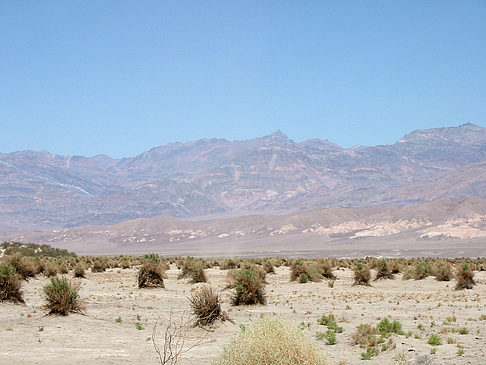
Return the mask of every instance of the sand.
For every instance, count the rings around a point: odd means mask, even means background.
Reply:
[[[413,359],[421,355],[428,355],[434,364],[486,364],[486,320],[480,320],[481,315],[486,315],[486,272],[476,272],[477,285],[472,290],[454,291],[454,282],[436,282],[433,277],[418,281],[413,280],[403,281],[400,274],[395,280],[382,280],[373,282],[371,287],[353,286],[352,271],[347,269],[334,270],[337,279],[332,289],[327,282],[301,284],[289,281],[290,274],[289,267],[276,268],[276,274],[267,275],[267,305],[232,307],[230,303],[231,290],[226,289],[226,272],[216,268],[205,270],[211,285],[220,293],[223,307],[234,322],[219,322],[208,331],[198,328],[191,328],[188,333],[191,338],[204,338],[202,343],[183,355],[178,364],[209,364],[240,330],[240,325],[246,325],[264,315],[286,317],[298,325],[303,322],[304,331],[314,338],[317,331],[326,332],[326,327],[317,324],[317,319],[326,314],[334,314],[343,330],[337,337],[337,345],[326,345],[324,340],[316,342],[331,364],[392,364],[397,356]],[[154,325],[158,322],[158,343],[162,345],[163,332],[170,311],[175,319],[190,310],[188,296],[202,284],[190,284],[188,279],[177,280],[179,270],[172,265],[165,283],[166,289],[136,289],[136,269],[109,269],[103,273],[87,273],[87,278],[74,280],[81,283],[80,295],[85,305],[84,314],[72,314],[65,316],[48,315],[44,308],[43,287],[49,280],[42,275],[23,283],[25,306],[0,302],[0,364],[159,364],[151,338]],[[361,360],[362,349],[351,344],[351,335],[360,323],[375,325],[385,317],[400,321],[405,332],[412,331],[410,338],[395,334],[392,338],[397,347],[381,353],[367,362]],[[435,354],[430,354],[432,346],[427,343],[428,335],[438,332],[443,340]],[[463,327],[468,328],[468,334],[459,334],[457,330]],[[458,356],[458,345],[463,346],[464,355]],[[135,328],[138,321],[144,329]],[[419,324],[423,324],[424,332],[418,329]],[[455,343],[447,344],[448,337]],[[189,338],[186,344],[193,344]],[[455,321],[447,322],[448,317]]]

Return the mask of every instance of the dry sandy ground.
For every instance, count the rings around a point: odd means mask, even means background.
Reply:
[[[207,275],[213,287],[222,293],[223,306],[235,323],[225,322],[215,325],[202,344],[185,354],[179,364],[208,364],[239,331],[239,325],[247,324],[263,315],[279,315],[293,320],[297,325],[303,322],[309,335],[315,337],[316,331],[326,332],[326,327],[318,325],[316,321],[321,315],[333,313],[344,330],[337,335],[337,344],[332,346],[316,340],[323,353],[327,354],[330,364],[394,364],[393,357],[402,353],[411,358],[428,354],[435,364],[486,364],[486,320],[480,320],[480,315],[486,315],[486,272],[476,273],[477,284],[473,290],[454,291],[454,282],[436,282],[432,277],[419,281],[398,279],[373,282],[371,287],[352,286],[352,272],[348,270],[336,270],[337,279],[332,289],[325,282],[300,284],[289,281],[289,268],[280,267],[275,275],[267,275],[268,305],[233,307],[229,304],[230,291],[226,289],[226,272],[215,269],[207,269]],[[82,283],[80,293],[86,305],[85,314],[72,314],[66,317],[47,316],[43,304],[42,287],[49,281],[42,276],[28,281],[23,286],[26,305],[0,303],[0,364],[157,364],[158,360],[151,339],[153,326],[158,319],[161,324],[158,338],[162,338],[163,327],[169,312],[173,311],[176,317],[189,308],[188,296],[202,284],[189,284],[188,279],[177,280],[179,270],[172,266],[165,281],[166,289],[136,289],[136,269],[110,269],[103,273],[88,273],[86,279],[78,280]],[[351,335],[360,323],[376,325],[384,316],[401,321],[405,332],[412,331],[412,337],[394,335],[395,349],[384,352],[367,362],[361,360],[360,353],[364,350],[350,344]],[[462,335],[456,332],[441,334],[444,344],[437,347],[437,354],[430,355],[432,346],[427,343],[428,334],[466,327],[470,333]],[[188,334],[192,336],[202,336],[206,331],[195,327]],[[458,343],[464,346],[464,356],[457,355]],[[445,324],[446,318],[454,316],[457,321]],[[143,329],[135,328],[138,321],[142,323]],[[416,327],[420,324],[425,327],[423,332]],[[456,344],[447,344],[449,336]],[[120,316],[121,323],[114,322]]]

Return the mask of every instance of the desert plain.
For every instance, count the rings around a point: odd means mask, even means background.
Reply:
[[[305,335],[311,337],[331,364],[486,364],[486,271],[475,271],[476,285],[471,289],[455,291],[455,281],[436,281],[432,275],[422,280],[402,280],[402,272],[391,279],[373,281],[377,271],[372,270],[371,286],[353,285],[353,271],[348,268],[333,268],[336,279],[332,285],[325,279],[319,282],[300,283],[290,280],[290,268],[286,266],[275,267],[275,273],[266,274],[266,304],[233,306],[231,302],[232,290],[228,288],[227,271],[216,266],[205,270],[208,283],[191,283],[189,278],[179,279],[180,269],[172,262],[164,280],[165,288],[137,288],[137,268],[109,268],[102,272],[86,271],[86,278],[73,279],[71,270],[66,276],[80,284],[79,292],[84,308],[82,313],[73,313],[66,316],[48,315],[42,287],[50,281],[42,274],[23,282],[22,287],[25,304],[0,303],[0,364],[160,364],[154,346],[153,330],[156,323],[155,344],[163,345],[164,331],[170,316],[176,321],[183,316],[187,319],[191,314],[190,297],[194,291],[204,285],[210,285],[219,294],[222,307],[231,320],[218,321],[208,328],[189,327],[184,348],[188,349],[197,342],[197,346],[183,353],[177,364],[210,364],[244,327],[264,316],[277,316],[285,318],[301,328]],[[366,350],[352,343],[353,334],[361,323],[375,326],[384,318],[400,321],[405,335],[392,334],[389,348],[368,360],[363,360],[361,354]],[[336,334],[336,344],[329,345],[316,334],[326,332],[327,328],[316,321],[323,316],[332,314],[343,331]],[[428,340],[434,333],[441,338],[443,344],[436,346],[428,345]]]

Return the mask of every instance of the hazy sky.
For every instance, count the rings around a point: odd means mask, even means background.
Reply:
[[[393,143],[406,133],[416,129],[457,125],[470,122],[486,127],[486,0],[428,1],[329,1],[132,1],[16,1],[0,0],[0,152],[29,149],[65,154],[93,155],[103,153],[116,157],[131,156],[165,143],[215,137],[241,140],[265,135],[280,129],[295,141],[318,137],[347,147],[357,144],[375,145]]]

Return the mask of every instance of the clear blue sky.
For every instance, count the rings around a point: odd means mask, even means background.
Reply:
[[[117,157],[129,157],[165,143],[215,137],[241,140],[265,135],[280,129],[295,141],[318,137],[347,147],[357,144],[372,145],[393,143],[404,134],[416,129],[457,125],[468,121],[486,127],[486,0],[384,1],[117,1],[16,1],[0,0],[0,152],[28,149],[89,156],[102,153]]]

